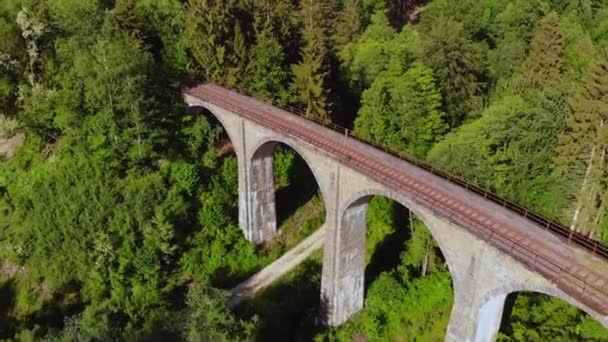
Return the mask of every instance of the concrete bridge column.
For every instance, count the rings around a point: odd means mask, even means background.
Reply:
[[[499,331],[504,309],[506,294],[495,296],[485,303],[478,300],[469,300],[470,296],[467,293],[457,292],[454,299],[454,303],[445,341],[472,342],[484,342],[495,341]]]
[[[326,229],[326,236],[324,248],[323,270],[321,287],[322,294],[321,298],[324,323],[329,326],[337,326],[343,323],[363,308],[365,287],[364,286],[366,239],[366,217],[370,196],[356,196],[361,189],[371,186],[370,180],[355,173],[349,169],[337,166],[334,173],[331,200],[326,201],[329,205]]]
[[[247,239],[255,243],[261,243],[272,238],[276,233],[277,229],[273,161],[273,153],[277,143],[270,142],[263,145],[249,157],[249,155],[245,156],[246,174],[247,178],[243,184],[246,200],[244,206],[248,207],[249,221],[248,227],[245,231]]]
[[[368,198],[353,204],[341,216],[339,211],[332,215],[338,223],[328,227],[327,236],[325,246],[322,285],[322,301],[326,315],[325,321],[328,326],[338,326],[363,308],[364,300],[365,249],[366,239],[366,213],[368,205]]]

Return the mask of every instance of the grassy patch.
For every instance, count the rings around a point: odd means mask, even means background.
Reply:
[[[322,251],[317,251],[308,259],[257,296],[237,309],[237,313],[243,317],[249,318],[255,316],[259,317],[259,328],[255,340],[266,341],[307,341],[312,339],[318,328],[317,320],[320,302],[320,292],[322,261]]]

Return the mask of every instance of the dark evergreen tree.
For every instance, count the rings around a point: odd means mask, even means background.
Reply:
[[[251,54],[249,62],[246,69],[247,87],[262,98],[269,99],[278,99],[282,101],[286,100],[288,96],[287,86],[288,74],[285,70],[285,63],[284,59],[283,48],[273,35],[273,29],[268,21],[263,24],[261,28],[256,29],[256,43],[251,49]]]
[[[188,0],[185,22],[184,41],[198,65],[193,68],[207,79],[218,81],[227,81],[229,69],[234,66],[235,37],[237,0],[218,1],[214,0]]]
[[[342,4],[342,8],[337,17],[333,39],[336,49],[340,49],[348,43],[354,42],[354,41],[360,33],[362,28],[362,7],[361,0],[344,0]]]
[[[332,31],[332,3],[328,1],[303,0],[301,4],[300,15],[303,27],[304,46],[301,51],[301,61],[297,64],[292,66],[293,78],[291,89],[297,101],[305,105],[306,116],[326,122],[330,120],[328,111],[326,78],[328,74],[329,44]]]
[[[540,21],[529,46],[529,54],[524,64],[522,73],[535,88],[543,89],[558,84],[561,78],[561,74],[563,65],[563,39],[559,27],[559,17],[555,12],[551,12]]]
[[[475,43],[468,38],[461,24],[449,19],[439,22],[430,30],[428,40],[424,48],[424,55],[425,61],[432,69],[442,93],[444,102],[444,108],[448,116],[448,121],[451,127],[456,127],[469,117],[474,110],[480,110],[488,80],[485,49],[482,45]]]

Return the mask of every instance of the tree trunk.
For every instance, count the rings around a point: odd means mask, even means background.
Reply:
[[[580,193],[582,196],[586,190],[588,183],[593,164],[593,160],[595,156],[596,147],[595,144],[592,148],[591,153],[585,174],[581,188]],[[570,228],[572,230],[577,231],[577,226],[580,213],[583,205],[583,202],[580,198],[577,202],[577,206],[575,209],[571,223]]]

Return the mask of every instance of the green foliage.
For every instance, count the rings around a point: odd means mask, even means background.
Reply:
[[[304,45],[301,51],[301,60],[298,64],[292,65],[293,79],[291,89],[297,102],[304,104],[307,117],[325,122],[331,121],[327,110],[328,105],[327,96],[326,79],[328,71],[326,63],[329,56],[329,45],[332,7],[330,2],[322,2],[307,0],[301,3],[300,15],[303,23],[303,31]]]
[[[469,39],[463,25],[450,19],[440,21],[430,29],[428,40],[425,44],[423,57],[426,64],[432,69],[443,97],[444,105],[450,127],[456,127],[469,117],[474,116],[474,112],[480,108],[483,101],[483,93],[488,84],[486,47]]]
[[[440,269],[441,261],[441,254],[436,244],[429,231],[422,222],[416,219],[411,221],[412,226],[410,227],[411,233],[410,240],[407,245],[407,249],[401,254],[401,263],[398,268],[398,272],[404,282],[416,278],[423,277]]]
[[[575,228],[608,239],[605,215],[605,90],[606,52],[599,53],[608,41],[608,4],[602,0],[506,0],[424,1],[344,0],[340,1],[244,0],[1,0],[0,11],[0,136],[22,133],[26,141],[10,159],[0,159],[0,263],[10,278],[0,284],[0,339],[34,340],[249,340],[262,337],[312,339],[314,321],[318,312],[320,271],[319,255],[268,292],[281,299],[264,296],[244,313],[260,312],[261,321],[238,319],[227,310],[225,293],[213,287],[227,288],[263,267],[320,225],[325,217],[319,194],[293,213],[277,239],[259,249],[246,241],[238,226],[237,162],[226,143],[216,150],[222,131],[204,113],[186,115],[179,90],[186,75],[248,89],[263,99],[304,106],[309,117],[320,120],[340,119],[356,133],[395,150],[431,160],[526,205],[569,222],[578,210]],[[371,265],[380,258],[383,265],[365,270],[382,276],[370,283],[365,310],[346,325],[318,338],[389,340],[442,340],[452,298],[447,271],[429,233],[413,216],[409,227],[395,211],[403,209],[389,199],[373,198],[369,206],[367,259]],[[594,321],[557,301],[523,297],[515,305],[512,328],[503,338],[521,340],[606,340],[605,333]],[[279,150],[274,157],[276,184],[291,196],[306,182],[301,173],[305,169],[293,153]]]
[[[432,71],[427,67],[421,64],[415,64],[404,73],[399,70],[389,70],[385,73],[377,77],[372,86],[363,93],[362,104],[359,115],[355,123],[355,132],[364,137],[388,146],[397,151],[402,151],[419,156],[424,156],[434,143],[438,141],[447,128],[441,108],[441,95],[436,88]]]
[[[362,91],[370,86],[377,77],[390,66],[397,68],[407,68],[413,61],[415,57],[416,46],[419,45],[416,35],[412,30],[406,29],[398,33],[391,27],[385,12],[379,11],[372,15],[371,22],[358,40],[346,44],[338,53],[342,63],[342,67],[351,86],[358,91]]]
[[[324,82],[325,74],[322,69],[322,56],[315,55],[311,48],[306,48],[303,52],[302,57],[302,61],[298,64],[292,66],[292,70],[294,77],[291,87],[291,91],[297,94],[297,100],[305,105],[306,117],[324,122],[329,121],[327,110],[327,101],[324,88]]]
[[[573,205],[568,205],[565,210],[566,220],[571,221],[571,228],[591,234],[607,238],[605,202],[607,190],[605,186],[606,173],[605,156],[606,132],[605,123],[608,113],[606,109],[606,95],[608,88],[608,51],[604,50],[586,77],[585,82],[577,93],[572,103],[572,109],[566,121],[566,129],[560,134],[559,145],[556,149],[557,155],[555,160],[557,176],[565,180],[561,185],[566,191]]]
[[[227,294],[200,283],[193,283],[189,288],[186,301],[187,307],[185,335],[187,336],[186,340],[194,342],[203,341],[244,341],[253,340],[252,333],[255,327],[255,321],[248,322],[235,318],[226,305],[227,299]]]
[[[498,341],[545,341],[549,340],[560,341],[605,341],[608,337],[608,332],[597,321],[583,313],[582,311],[560,299],[536,293],[522,293],[517,295],[510,319],[508,331],[500,334]]]
[[[362,5],[361,0],[344,0],[342,3],[342,7],[340,12],[336,19],[335,32],[333,37],[333,41],[337,48],[339,49],[349,43],[354,41],[360,32],[362,27]]]
[[[16,20],[20,7],[20,1],[16,0],[7,0],[0,3],[0,100],[0,113],[12,113],[16,112],[15,103],[17,96],[18,77],[24,66],[22,62],[24,58],[25,50],[25,46],[20,34],[21,33]]]
[[[542,19],[540,21],[530,44],[528,57],[523,66],[525,77],[531,82],[533,86],[542,89],[558,84],[561,78],[561,74],[563,65],[563,40],[559,26],[559,17],[555,12],[551,12]]]
[[[453,299],[449,275],[445,272],[440,272],[404,284],[398,279],[387,273],[382,274],[372,285],[369,289],[365,303],[364,310],[343,326],[329,332],[323,337],[318,337],[317,341],[351,341],[356,338],[366,338],[370,340],[393,340],[397,339],[427,341],[443,340]]]
[[[275,187],[280,188],[286,187],[290,185],[290,174],[292,173],[292,169],[294,165],[295,156],[295,152],[283,148],[279,148],[274,152],[273,161],[273,165],[275,176]]]
[[[448,135],[429,152],[429,159],[457,174],[490,188],[519,202],[549,213],[555,213],[556,203],[560,198],[553,185],[555,181],[551,176],[552,150],[556,144],[556,138],[563,118],[556,117],[556,112],[542,106],[549,106],[550,102],[538,101],[541,97],[530,95],[529,99],[518,95],[505,97],[495,102],[483,112],[481,118],[466,125]]]
[[[221,2],[202,0],[189,0],[186,12],[184,33],[183,38],[187,47],[198,64],[194,69],[208,79],[216,81],[227,80],[229,75],[227,70],[244,61],[238,61],[235,53],[237,49],[234,43],[238,40],[236,32],[238,25],[235,21],[235,14],[237,10],[237,0],[232,0]]]
[[[269,23],[265,23],[259,30],[256,35],[257,42],[251,49],[251,57],[246,69],[248,89],[264,99],[275,99],[284,100],[288,97],[287,86],[287,82],[289,75],[285,70],[283,48],[277,39],[273,35],[272,28]]]
[[[403,229],[403,227],[397,227],[396,224],[394,214],[396,203],[385,197],[375,196],[370,199],[367,211],[366,222],[366,240],[366,261],[368,264],[378,247],[386,237],[395,232],[396,229]]]

